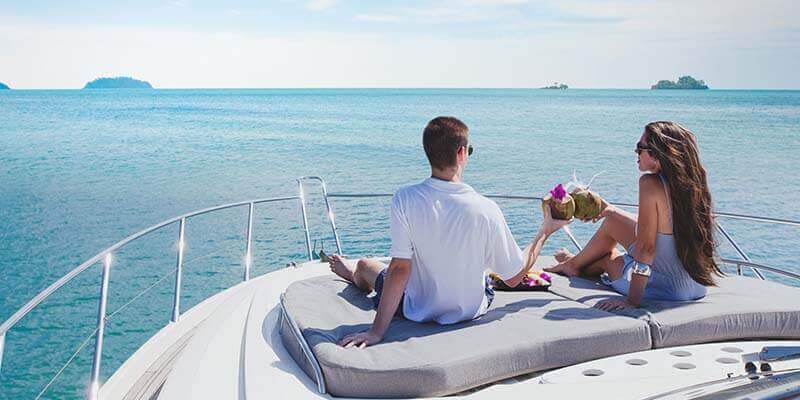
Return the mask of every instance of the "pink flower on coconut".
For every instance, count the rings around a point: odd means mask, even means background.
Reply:
[[[554,199],[560,202],[564,199],[567,193],[562,184],[557,184],[554,188],[554,189],[550,191],[550,193]]]

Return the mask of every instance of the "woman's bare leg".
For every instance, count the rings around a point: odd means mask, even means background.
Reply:
[[[616,247],[610,252],[586,266],[582,268],[582,275],[590,277],[597,277],[601,275],[605,272],[607,272],[608,266],[613,260],[620,256],[620,254]]]
[[[602,256],[583,268],[583,274],[588,276],[601,275],[605,265],[609,260],[609,256],[613,257],[613,253]],[[561,248],[553,254],[555,259],[559,263],[563,263],[576,256],[565,248]]]
[[[547,271],[572,276],[579,276],[585,267],[597,263],[590,272],[595,273],[612,257],[617,243],[621,244],[626,248],[635,241],[635,228],[636,220],[624,213],[618,213],[604,219],[600,227],[583,249],[579,253],[555,266],[544,269]]]
[[[604,269],[604,272],[608,273],[609,277],[612,281],[618,279],[622,277],[622,273],[624,269],[624,259],[622,254],[618,254],[617,256],[612,258],[608,259]]]

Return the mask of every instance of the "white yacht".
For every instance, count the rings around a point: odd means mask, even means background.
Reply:
[[[90,399],[204,399],[431,398],[454,396],[473,399],[506,398],[615,399],[779,399],[800,397],[800,288],[781,283],[800,279],[800,274],[751,261],[720,223],[728,218],[800,227],[800,221],[722,213],[717,214],[718,230],[740,255],[739,259],[720,259],[729,273],[704,299],[692,302],[648,302],[640,308],[611,314],[592,307],[597,301],[617,295],[598,282],[586,279],[555,277],[548,291],[498,292],[489,312],[477,320],[446,326],[396,319],[383,343],[363,349],[343,348],[335,344],[343,335],[366,328],[375,315],[370,300],[331,273],[314,252],[308,226],[306,187],[312,182],[319,185],[338,254],[347,254],[336,227],[332,202],[337,198],[391,197],[387,194],[328,193],[324,181],[318,177],[298,178],[298,195],[249,200],[187,213],[145,229],[98,253],[39,293],[0,326],[0,361],[6,337],[15,334],[15,324],[70,281],[102,264],[95,331],[75,352],[93,347],[91,370],[84,394]],[[112,373],[101,373],[109,296],[109,277],[115,266],[116,251],[167,226],[178,227],[171,322],[164,326]],[[197,216],[237,207],[248,209],[241,282],[183,311],[180,306],[187,221]],[[251,276],[254,209],[263,203],[300,203],[307,258],[260,276]],[[489,197],[532,202],[541,200],[535,197],[498,195]],[[541,257],[537,265],[553,264],[551,257]],[[578,249],[581,245],[568,230],[564,231]],[[46,387],[34,389],[47,399]],[[778,275],[780,282],[766,279]]]

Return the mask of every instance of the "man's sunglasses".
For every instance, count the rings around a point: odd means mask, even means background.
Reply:
[[[635,151],[637,154],[641,154],[642,151],[652,151],[652,148],[649,146],[640,142],[637,142]]]
[[[468,145],[466,146],[467,150],[468,156],[471,156],[473,153],[474,149],[472,145]]]

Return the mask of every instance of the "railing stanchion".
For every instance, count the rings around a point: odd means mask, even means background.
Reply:
[[[580,251],[582,250],[582,247],[572,233],[570,228],[568,226],[564,226],[562,229],[576,248]]]
[[[340,238],[338,232],[335,222],[335,217],[329,202],[326,185],[325,181],[320,178],[323,196],[325,203],[327,212],[331,227],[334,237],[337,249],[337,254],[343,254],[341,244]]]
[[[744,252],[722,226],[722,225],[717,222],[714,222],[717,228],[734,248],[741,257],[746,261],[750,262],[751,260],[748,255]],[[764,275],[755,267],[751,267],[751,269],[759,279],[764,280],[766,279]],[[737,270],[741,276],[741,265],[737,265]]]
[[[107,302],[110,270],[112,256],[109,252],[104,258],[102,278],[97,320],[97,326],[95,336],[95,348],[93,358],[90,382],[87,396],[89,400],[96,400],[99,392],[100,367],[102,355]]]
[[[250,270],[252,262],[252,235],[253,225],[254,203],[249,203],[248,216],[248,221],[246,235],[246,243],[245,266],[243,280],[247,282],[250,278]]]
[[[172,322],[177,322],[180,315],[180,299],[181,291],[182,269],[185,245],[185,226],[186,218],[181,218],[179,224],[179,235],[177,256],[176,263],[176,275],[174,289],[173,307],[171,319]]]
[[[4,350],[5,338],[5,332],[1,334],[0,335],[0,371],[2,368],[2,362]]]
[[[305,196],[302,180],[301,179],[297,179],[299,195],[299,199],[300,203],[303,222],[307,252],[308,260],[311,261],[313,260],[311,245],[310,233],[309,232],[307,215],[306,211]]]

